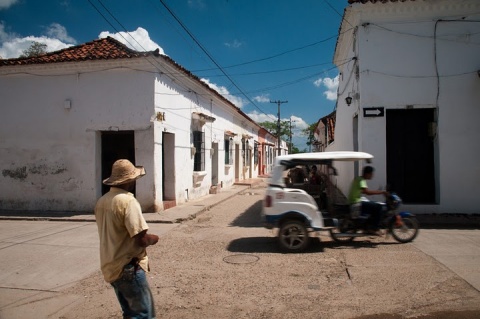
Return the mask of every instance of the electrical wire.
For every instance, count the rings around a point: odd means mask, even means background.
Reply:
[[[270,116],[262,110],[259,106],[255,104],[251,98],[247,96],[244,92],[226,72],[216,61],[213,57],[203,45],[196,38],[192,33],[173,11],[168,7],[164,0],[159,0],[160,2],[165,8],[180,25],[185,31],[200,48],[215,65],[235,87],[247,100],[261,112],[266,115]]]
[[[291,85],[299,83],[312,78],[320,75],[337,68],[337,66],[334,66],[330,68],[301,78],[294,80],[286,82],[280,84],[251,91],[248,92],[249,94],[254,93],[264,92],[265,91],[272,90]],[[349,59],[349,60],[339,65],[340,66],[348,63],[353,59]]]
[[[273,59],[284,55],[311,47],[325,42],[327,41],[338,37],[338,33],[325,39],[320,40],[303,46],[288,50],[279,53],[266,57],[253,60],[236,64],[228,66],[222,67],[225,69],[237,67],[264,61]],[[199,72],[217,70],[215,69],[202,69],[198,70],[194,70],[194,72]],[[348,32],[354,28],[350,28],[341,33],[340,34],[340,35],[344,33]]]
[[[346,21],[352,28],[354,28],[352,24],[346,19],[345,20],[345,15],[341,15],[327,0],[323,0],[323,2],[327,4],[334,12],[342,18],[342,21]]]

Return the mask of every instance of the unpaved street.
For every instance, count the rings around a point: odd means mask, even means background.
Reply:
[[[265,188],[253,188],[223,203],[170,231],[162,237],[158,245],[150,248],[151,268],[149,279],[156,303],[157,318],[380,318],[410,318],[430,314],[429,318],[477,318],[480,313],[480,293],[448,269],[410,244],[398,244],[391,239],[379,238],[360,241],[344,246],[332,242],[326,234],[307,252],[302,254],[282,254],[277,249],[274,233],[260,226],[260,209]],[[121,313],[113,290],[106,284],[99,272],[64,292],[78,295],[83,301],[61,318],[121,318]]]

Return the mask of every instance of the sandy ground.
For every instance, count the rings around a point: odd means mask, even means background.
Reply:
[[[305,254],[283,254],[278,250],[274,232],[260,226],[261,201],[264,193],[263,187],[247,191],[213,208],[195,219],[184,223],[163,236],[158,244],[149,249],[152,270],[149,274],[149,281],[154,296],[158,318],[363,318],[480,318],[480,293],[444,266],[409,244],[398,244],[391,239],[371,238],[344,246],[332,242],[326,233],[317,240]],[[112,288],[104,282],[101,273],[97,273],[65,291],[66,294],[76,294],[81,300],[78,305],[59,318],[121,318],[120,308]]]

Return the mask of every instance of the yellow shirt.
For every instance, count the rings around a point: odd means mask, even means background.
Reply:
[[[111,283],[120,278],[124,265],[128,264],[133,257],[139,258],[141,268],[149,272],[148,259],[145,248],[137,245],[133,237],[144,230],[148,229],[148,225],[144,219],[139,202],[135,198],[133,194],[120,188],[111,187],[109,192],[100,198],[95,207],[95,215],[100,241],[100,259],[102,272],[106,281]]]

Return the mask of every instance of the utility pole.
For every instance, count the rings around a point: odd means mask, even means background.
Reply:
[[[289,154],[293,153],[292,152],[292,121],[291,116],[289,122],[290,122],[289,131]]]
[[[288,101],[282,101],[279,100],[275,101],[270,101],[270,103],[274,103],[277,104],[278,108],[277,119],[277,130],[278,148],[278,155],[281,155],[281,146],[280,127],[280,105],[284,103],[288,103]]]

